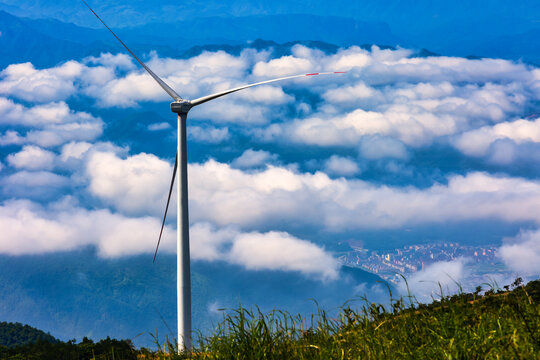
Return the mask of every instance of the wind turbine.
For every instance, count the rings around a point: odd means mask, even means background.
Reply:
[[[149,74],[174,101],[170,105],[172,112],[177,114],[178,137],[177,152],[165,211],[159,236],[153,260],[155,262],[156,257],[164,227],[176,174],[178,171],[177,200],[177,274],[178,338],[178,351],[190,351],[192,346],[191,305],[190,260],[189,231],[188,199],[187,164],[186,133],[187,113],[194,107],[231,93],[255,86],[290,79],[310,76],[334,74],[341,74],[346,72],[334,72],[312,73],[289,76],[259,82],[238,87],[201,97],[194,100],[183,99],[136,56],[127,46],[105,23],[84,0],[81,0],[97,18],[111,33],[129,53]]]

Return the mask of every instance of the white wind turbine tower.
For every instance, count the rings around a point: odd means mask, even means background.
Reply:
[[[192,100],[183,99],[169,86],[141,61],[103,21],[85,1],[81,0],[97,18],[112,34],[130,54],[149,74],[174,101],[170,104],[172,112],[177,113],[178,129],[178,136],[177,153],[166,206],[159,237],[153,260],[155,261],[163,230],[176,174],[178,170],[177,201],[177,268],[178,348],[179,352],[184,351],[190,351],[192,346],[191,303],[190,260],[189,231],[188,202],[187,163],[186,140],[186,125],[187,115],[191,108],[209,101],[234,92],[251,87],[283,80],[317,75],[340,74],[345,72],[333,72],[313,73],[289,76],[255,83],[242,86],[205,96]]]

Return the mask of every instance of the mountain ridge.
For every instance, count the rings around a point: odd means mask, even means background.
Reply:
[[[218,44],[222,46],[238,46],[249,47],[256,39],[266,39],[275,43],[307,42],[332,44],[334,48],[356,44],[377,44],[395,46],[399,41],[391,32],[387,24],[380,22],[362,22],[346,18],[317,16],[298,14],[294,15],[271,15],[228,19],[218,18],[201,18],[183,22],[159,24],[155,23],[137,27],[125,27],[114,30],[136,53],[147,53],[154,49],[163,56],[182,57],[184,52],[189,53],[190,48]],[[87,28],[53,19],[37,19],[21,18],[0,9],[0,68],[13,63],[31,62],[37,67],[53,66],[63,60],[70,59],[78,60],[90,55],[97,56],[105,51],[115,53],[123,50],[106,30]],[[286,33],[281,35],[274,31],[274,27],[285,27],[294,24],[294,28],[288,28]],[[341,33],[348,34],[346,38],[341,38]],[[181,31],[185,28],[190,31]]]
[[[38,342],[39,341],[54,343],[58,342],[58,340],[50,334],[31,326],[22,324],[17,322],[13,323],[9,322],[0,322],[0,346],[13,347],[21,346]]]

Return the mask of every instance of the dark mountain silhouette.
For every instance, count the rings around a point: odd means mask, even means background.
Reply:
[[[24,325],[20,323],[0,322],[0,345],[8,347],[13,347],[35,343],[39,341],[44,341],[54,343],[59,341],[51,335],[28,325]]]

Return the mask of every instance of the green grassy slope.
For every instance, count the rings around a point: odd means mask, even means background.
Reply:
[[[394,300],[390,308],[365,302],[359,311],[352,308],[343,308],[338,318],[330,319],[322,312],[309,320],[278,312],[267,314],[241,309],[227,316],[214,336],[201,341],[196,358],[201,359],[447,359],[540,359],[540,281],[536,280],[523,287],[518,280],[507,290],[498,291],[490,290],[483,296],[464,293],[442,298],[428,305],[420,305],[411,297]]]

